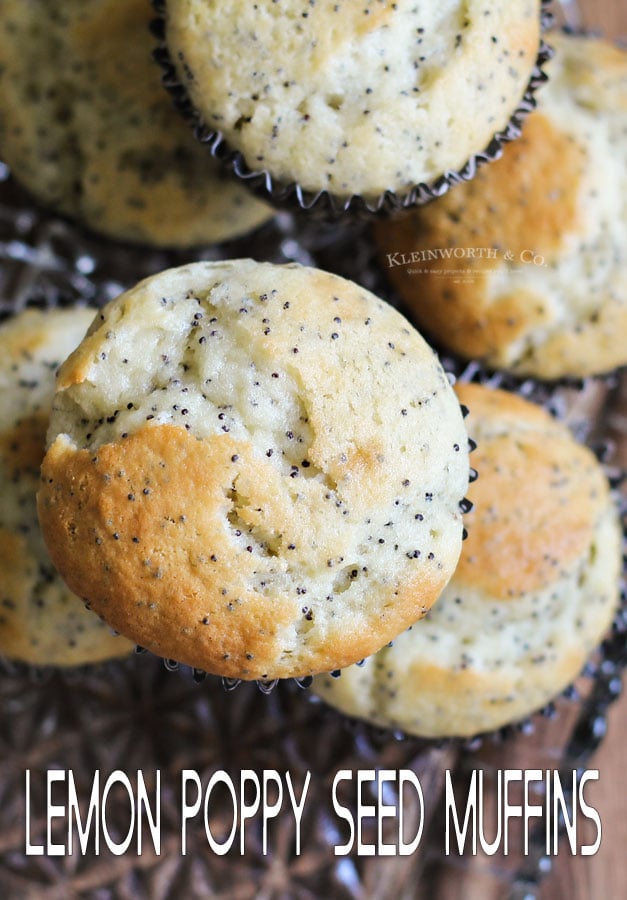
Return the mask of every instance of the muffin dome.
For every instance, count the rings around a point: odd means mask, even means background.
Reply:
[[[53,311],[28,310],[0,326],[0,401],[2,410],[0,442],[0,654],[14,660],[40,665],[69,666],[95,662],[129,653],[134,645],[116,635],[94,614],[86,610],[79,598],[72,594],[54,568],[46,549],[37,521],[36,494],[39,483],[39,467],[45,451],[45,438],[55,385],[55,371],[66,356],[78,345],[93,317],[95,311],[86,309],[65,309]]]
[[[399,219],[376,232],[383,266],[417,323],[445,347],[465,357],[480,359],[490,366],[547,379],[603,373],[627,362],[627,54],[602,40],[556,34],[549,37],[557,52],[548,67],[549,81],[538,97],[538,110],[529,116],[520,139],[505,147],[502,158],[434,204]]]
[[[267,170],[274,180],[312,192],[326,191],[343,199],[356,195],[372,202],[385,192],[408,194],[417,184],[434,182],[450,170],[460,170],[472,155],[484,151],[496,133],[505,128],[520,104],[535,66],[540,42],[540,1],[532,0],[489,0],[420,5],[408,0],[393,3],[371,0],[361,3],[288,0],[225,4],[212,0],[167,0],[165,7],[165,41],[179,80],[206,129],[221,133],[230,148],[239,152],[250,171]]]
[[[149,0],[43,0],[5,0],[0,28],[0,155],[16,176],[44,205],[82,221],[95,230],[117,239],[167,246],[184,246],[224,240],[245,233],[270,218],[272,212],[237,184],[225,179],[218,165],[200,148],[174,109],[160,82],[160,71],[152,58],[152,39],[148,28],[152,13]]]
[[[216,674],[245,679],[304,676],[354,662],[377,649],[426,612],[449,579],[461,550],[461,504],[468,481],[467,441],[459,404],[433,351],[396,311],[351,282],[314,269],[244,261],[194,264],[154,276],[110,303],[61,371],[39,494],[40,518],[50,552],[70,585],[114,628],[154,652]]]

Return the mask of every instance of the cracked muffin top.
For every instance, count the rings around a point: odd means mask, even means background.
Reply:
[[[115,629],[160,655],[227,677],[254,679],[298,677],[339,668],[374,652],[426,612],[444,587],[457,563],[462,539],[461,505],[469,478],[467,439],[458,401],[433,351],[399,313],[354,283],[318,270],[240,260],[187,265],[149,278],[107,305],[60,372],[39,496],[40,521],[52,556],[72,588]]]
[[[271,209],[251,197],[243,187],[224,178],[220,168],[197,143],[172,106],[171,100],[161,84],[161,72],[152,58],[153,40],[148,28],[152,14],[150,0],[34,0],[4,0],[0,25],[0,155],[21,183],[44,205],[80,220],[97,231],[118,239],[165,246],[184,246],[224,240],[245,233],[270,218]]]

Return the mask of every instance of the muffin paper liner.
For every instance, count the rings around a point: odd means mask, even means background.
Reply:
[[[447,771],[462,778],[467,767],[492,764],[490,754],[522,743],[542,755],[537,768],[583,769],[605,735],[608,709],[621,690],[621,673],[627,663],[627,600],[624,589],[612,630],[575,684],[542,710],[518,723],[472,739],[423,740],[348,719],[305,690],[308,680],[235,684],[142,652],[121,659],[67,670],[0,661],[0,693],[5,711],[0,726],[4,765],[0,878],[6,900],[34,895],[119,898],[164,896],[168,884],[188,896],[256,898],[266,888],[268,896],[356,898],[370,896],[406,896],[407,886],[418,884],[427,891],[439,868],[460,864],[444,857],[438,815]],[[98,239],[66,220],[40,212],[0,164],[0,319],[31,305],[102,304],[146,275],[191,259],[190,254],[127,247]],[[142,857],[26,858],[23,840],[23,769],[32,768],[34,797],[42,795],[37,770],[61,766],[74,770],[78,791],[86,790],[92,770],[111,771],[121,764],[127,772],[162,770],[164,837],[161,857],[145,852]],[[302,823],[300,856],[294,853],[294,822],[285,817],[273,824],[269,853],[264,851],[260,833],[251,826],[245,856],[236,851],[219,858],[209,853],[201,825],[190,832],[189,856],[181,857],[177,843],[176,781],[183,766],[193,768],[205,779],[217,768],[236,774],[250,766],[290,771],[299,786],[310,772],[312,781]],[[425,836],[418,851],[410,857],[335,857],[333,847],[347,839],[331,805],[331,781],[339,769],[409,769],[419,777],[425,796]],[[284,213],[245,240],[198,249],[195,258],[217,259],[228,255],[316,265],[353,279],[394,303],[374,261],[364,223],[326,224]],[[489,372],[479,365],[442,358],[451,377],[504,387],[550,407],[601,453],[617,439],[624,449],[626,426],[613,398],[622,390],[622,410],[627,402],[627,375],[552,386]],[[541,834],[531,842],[529,855],[504,870],[495,864],[489,874],[500,887],[524,895],[547,869]],[[627,503],[623,474],[610,456],[606,470]],[[110,813],[124,834],[124,808]],[[392,802],[398,801],[397,785],[390,784]],[[354,810],[354,798],[346,797],[346,805]],[[224,814],[226,798],[215,813]]]
[[[520,137],[523,120],[536,107],[535,92],[548,79],[542,68],[552,55],[552,49],[541,39],[535,66],[526,90],[506,127],[495,134],[489,144],[484,150],[473,155],[459,171],[450,170],[430,183],[421,183],[402,193],[398,193],[388,190],[369,200],[357,194],[341,198],[325,190],[315,192],[306,190],[296,183],[287,184],[275,179],[269,171],[251,169],[240,152],[231,148],[220,131],[212,130],[202,119],[179,80],[165,41],[165,31],[167,0],[153,0],[156,18],[152,24],[152,32],[160,43],[154,52],[155,59],[163,69],[162,81],[177,107],[194,132],[198,140],[207,144],[208,152],[223,163],[232,174],[244,182],[259,198],[273,203],[276,207],[294,211],[304,211],[323,220],[371,218],[374,214],[383,217],[405,209],[422,205],[444,194],[456,184],[473,179],[479,167],[501,157],[504,144]],[[552,16],[549,10],[551,0],[541,0],[541,28],[544,33],[552,24]]]

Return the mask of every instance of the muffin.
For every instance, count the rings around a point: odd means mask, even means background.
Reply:
[[[428,610],[450,577],[458,559],[463,532],[460,507],[469,478],[466,434],[459,405],[435,354],[397,311],[351,282],[315,269],[239,260],[188,265],[153,276],[109,303],[60,372],[38,499],[40,520],[51,555],[70,586],[112,627],[158,655],[228,678],[271,680],[332,670],[373,653]]]
[[[0,154],[17,178],[43,205],[77,219],[99,232],[120,240],[166,246],[184,246],[221,241],[247,232],[270,218],[270,208],[251,197],[241,186],[225,179],[219,166],[200,148],[174,108],[161,83],[160,71],[152,58],[152,39],[148,28],[152,13],[149,0],[32,0],[6,0],[0,25]]]
[[[538,108],[526,121],[521,139],[505,148],[502,159],[480,171],[472,183],[464,184],[434,204],[396,220],[376,233],[382,266],[417,323],[445,347],[464,357],[482,360],[487,366],[545,379],[604,373],[627,362],[627,53],[599,39],[557,34],[549,37],[557,52],[548,67],[549,82],[538,97]]]
[[[95,311],[86,309],[65,309],[54,311],[27,310],[0,326],[0,399],[2,409],[0,439],[0,632],[0,654],[11,659],[37,665],[69,666],[100,661],[128,653],[134,645],[115,635],[71,593],[52,565],[39,529],[36,508],[36,494],[39,483],[39,467],[45,451],[45,437],[55,384],[55,371],[62,360],[78,345],[93,317]]]
[[[302,205],[312,204],[322,193],[339,210],[351,206],[351,198],[359,198],[369,209],[410,204],[442,192],[475,154],[494,155],[512,120],[517,120],[530,100],[525,91],[535,73],[540,44],[541,0],[489,0],[421,5],[405,0],[393,3],[370,0],[360,4],[322,0],[222,4],[208,0],[168,0],[162,3],[164,43],[185,109],[218,156],[234,156],[235,172],[248,176],[258,173],[257,183],[276,198],[294,191]]]
[[[589,450],[575,442],[569,431],[543,410],[518,396],[478,385],[460,385],[458,396],[471,409],[467,427],[478,445],[473,461],[481,475],[468,494],[475,505],[467,517],[468,533],[457,570],[443,594],[425,618],[360,667],[349,667],[336,679],[323,676],[314,680],[312,689],[341,712],[414,735],[430,737],[470,736],[512,723],[546,704],[578,675],[587,658],[609,628],[618,603],[621,560],[621,534],[617,515],[603,470]]]

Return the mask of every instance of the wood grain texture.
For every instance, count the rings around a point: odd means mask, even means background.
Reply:
[[[613,706],[609,716],[608,736],[590,764],[599,771],[599,781],[586,788],[586,800],[597,809],[602,823],[602,842],[598,853],[591,857],[571,857],[568,853],[568,848],[563,848],[553,869],[541,885],[539,900],[596,900],[602,898],[617,900],[625,896],[627,881],[627,858],[625,854],[627,843],[627,792],[624,779],[624,744],[627,733],[627,694]],[[585,841],[594,839],[584,824],[583,836]]]
[[[579,2],[554,3],[556,18],[564,17],[568,23],[596,32],[604,36],[621,40],[627,40],[627,6],[623,0],[579,0]]]

